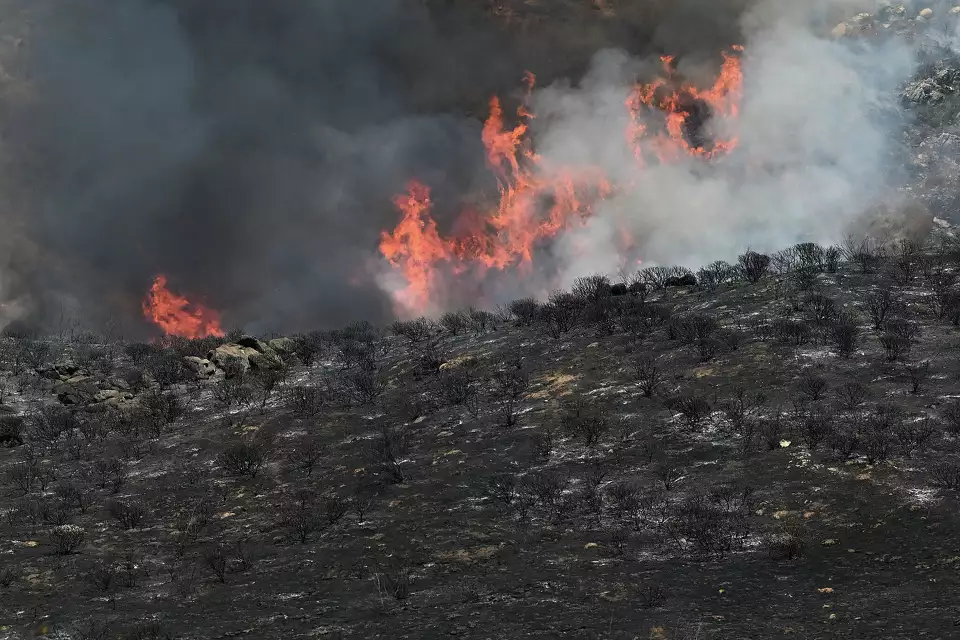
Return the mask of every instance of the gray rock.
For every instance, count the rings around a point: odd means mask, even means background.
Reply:
[[[209,378],[214,376],[217,372],[217,367],[209,360],[193,356],[188,356],[184,358],[184,365],[196,374],[198,378]]]
[[[48,366],[40,371],[40,376],[53,380],[65,380],[79,375],[86,376],[90,373],[72,361],[64,360]]]
[[[283,363],[279,356],[272,352],[268,353],[257,353],[253,354],[248,358],[251,368],[261,370],[277,370],[283,368]]]
[[[87,404],[93,402],[96,396],[99,391],[95,382],[89,378],[79,377],[71,381],[61,381],[54,385],[53,392],[62,404],[74,406]]]
[[[241,367],[245,370],[249,369],[250,365],[249,356],[260,353],[253,348],[242,346],[236,343],[228,343],[218,347],[209,353],[207,359],[222,370],[229,371],[232,362],[238,362]]]
[[[297,345],[295,341],[286,337],[279,338],[275,338],[269,341],[268,344],[270,348],[279,354],[284,355],[289,355],[295,353]]]
[[[272,350],[266,343],[254,337],[245,335],[237,340],[236,344],[245,347],[253,349],[261,353],[265,353],[272,352]]]

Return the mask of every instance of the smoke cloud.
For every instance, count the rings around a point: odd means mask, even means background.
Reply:
[[[569,232],[556,247],[555,256],[562,269],[560,284],[566,285],[585,272],[615,273],[625,265],[615,246],[618,232],[629,230],[645,263],[678,264],[693,268],[717,259],[731,260],[748,247],[769,252],[801,241],[836,243],[859,225],[870,210],[899,197],[891,185],[902,119],[896,90],[913,71],[915,54],[906,43],[895,39],[866,45],[818,37],[810,28],[810,15],[772,14],[769,6],[762,6],[762,15],[776,17],[772,22],[754,20],[745,37],[743,98],[737,120],[712,123],[723,136],[736,136],[739,143],[732,155],[708,162],[692,156],[681,162],[639,168],[620,139],[628,123],[622,107],[638,63],[620,52],[598,54],[589,73],[577,88],[552,87],[537,94],[534,111],[546,116],[536,131],[537,149],[557,165],[597,164],[620,185],[635,185],[598,204],[597,213],[584,228]],[[702,69],[695,66],[687,72],[694,77]]]
[[[6,170],[0,183],[7,237],[0,267],[0,325],[18,318],[49,325],[68,314],[99,330],[122,317],[125,335],[146,335],[139,304],[156,273],[165,273],[173,289],[222,312],[225,324],[253,331],[295,331],[338,325],[360,318],[383,322],[395,313],[376,243],[399,219],[390,199],[414,176],[434,189],[440,227],[449,230],[466,194],[493,195],[497,185],[485,166],[480,133],[489,95],[515,96],[524,69],[536,72],[544,88],[535,94],[535,146],[553,164],[601,166],[616,182],[636,185],[601,204],[589,224],[552,242],[530,275],[498,274],[477,289],[467,285],[451,293],[450,304],[542,293],[587,272],[617,270],[627,259],[613,251],[616,235],[628,228],[644,262],[699,264],[753,247],[770,250],[801,239],[832,241],[884,191],[891,153],[895,87],[910,73],[913,54],[903,43],[860,49],[813,35],[856,9],[859,3],[837,0],[812,2],[680,0],[626,3],[610,18],[585,1],[580,14],[551,20],[551,8],[495,17],[484,3],[399,0],[29,0],[0,1],[0,104],[4,133],[0,148]],[[746,44],[738,152],[712,167],[696,161],[638,171],[623,140],[625,98],[633,80],[651,72],[662,53],[679,54],[680,72],[695,82],[712,80],[718,51],[735,43]]]

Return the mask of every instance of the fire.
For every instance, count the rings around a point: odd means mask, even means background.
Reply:
[[[183,337],[192,339],[213,336],[221,337],[225,335],[221,327],[218,313],[199,304],[190,303],[186,298],[176,295],[167,288],[167,278],[163,275],[157,275],[150,290],[142,304],[142,310],[146,318],[160,327],[166,335]]]
[[[400,313],[420,314],[429,308],[438,284],[438,266],[446,264],[447,271],[459,275],[469,271],[481,275],[490,269],[529,268],[536,249],[543,241],[583,223],[592,215],[595,205],[618,189],[633,188],[629,185],[614,186],[596,167],[554,167],[535,152],[529,136],[530,122],[536,117],[528,108],[536,78],[528,72],[526,79],[527,97],[516,110],[516,125],[507,128],[500,98],[492,97],[482,133],[487,163],[498,180],[498,202],[483,211],[465,211],[453,226],[457,233],[443,236],[432,216],[433,204],[429,187],[413,179],[408,185],[407,192],[392,199],[402,218],[392,231],[381,233],[379,248],[383,256],[404,278],[408,286],[394,296]],[[724,52],[724,63],[714,85],[702,91],[688,83],[678,84],[673,76],[673,57],[663,57],[664,77],[635,86],[625,104],[631,116],[626,138],[638,162],[646,165],[649,151],[661,162],[672,162],[685,155],[711,158],[735,148],[736,138],[711,139],[708,144],[690,140],[688,131],[696,104],[708,111],[707,118],[736,118],[742,91],[742,79],[739,55]],[[663,114],[663,131],[652,132],[646,122],[652,110]],[[743,47],[733,47],[737,54]]]
[[[742,73],[740,56],[744,48],[738,45],[723,54],[724,61],[716,81],[710,88],[701,90],[688,83],[681,83],[678,88],[674,75],[672,55],[660,57],[665,75],[649,83],[636,85],[625,103],[631,117],[627,132],[627,139],[639,163],[647,164],[646,151],[651,151],[660,162],[675,162],[684,154],[710,158],[729,152],[737,146],[737,137],[710,139],[709,146],[699,141],[693,142],[688,138],[688,128],[692,123],[695,109],[705,107],[709,118],[735,119],[739,114],[739,104],[742,97]],[[648,129],[641,119],[652,107],[663,113],[665,131],[648,137]]]

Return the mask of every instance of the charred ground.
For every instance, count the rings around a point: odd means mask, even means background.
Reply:
[[[799,246],[768,256],[746,251],[735,266],[717,262],[696,273],[653,267],[619,283],[592,276],[543,303],[523,299],[495,313],[471,310],[379,329],[369,324],[269,340],[239,336],[164,344],[104,343],[92,335],[3,336],[0,622],[3,637],[120,638],[306,637],[879,638],[950,637],[960,617],[956,598],[957,491],[960,487],[957,240],[942,224],[924,242],[851,240],[842,247]]]

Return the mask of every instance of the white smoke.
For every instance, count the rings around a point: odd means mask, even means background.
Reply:
[[[738,149],[720,161],[706,162],[698,158],[643,168],[634,161],[624,137],[629,117],[624,105],[637,73],[660,61],[634,61],[622,52],[604,51],[595,56],[591,70],[577,86],[553,85],[534,94],[534,144],[548,165],[599,166],[621,188],[616,195],[598,204],[595,215],[584,227],[568,232],[552,248],[562,270],[559,286],[568,286],[573,279],[591,272],[614,273],[625,266],[616,240],[625,228],[631,233],[645,263],[682,265],[693,268],[717,259],[730,260],[749,247],[761,251],[773,251],[801,241],[838,243],[871,207],[897,196],[888,185],[890,157],[897,143],[897,88],[914,71],[916,54],[908,42],[894,38],[868,44],[855,39],[833,40],[827,28],[814,28],[838,3],[819,3],[812,12],[781,11],[787,4],[768,2],[749,15],[742,67],[744,82],[739,118],[711,123],[714,129],[739,137]],[[693,78],[703,69],[684,69],[679,70]]]

